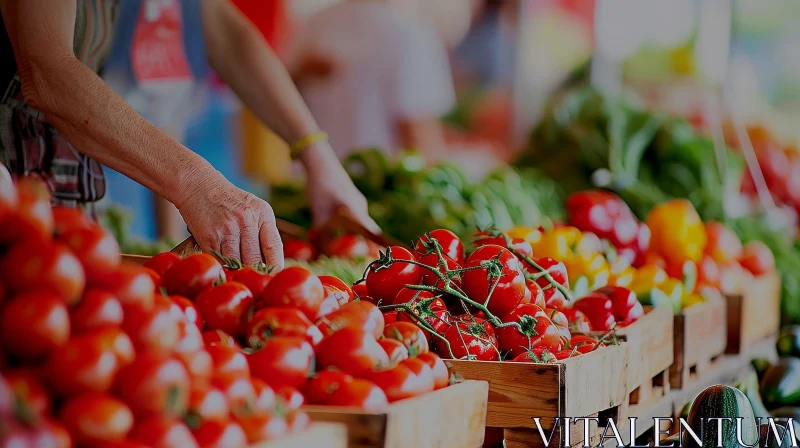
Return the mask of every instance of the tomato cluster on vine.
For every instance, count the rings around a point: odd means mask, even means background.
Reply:
[[[362,299],[378,304],[388,322],[413,322],[420,328],[431,348],[444,358],[491,361],[508,360],[522,362],[554,362],[589,352],[607,344],[607,336],[586,336],[594,330],[607,331],[633,322],[640,314],[625,321],[616,319],[611,312],[612,324],[592,326],[594,316],[606,317],[589,301],[574,306],[569,289],[569,281],[565,264],[551,258],[535,258],[530,244],[521,239],[512,239],[502,232],[492,230],[479,232],[473,242],[475,249],[465,257],[465,245],[450,230],[438,229],[425,234],[413,244],[412,250],[397,246],[388,248],[367,269],[361,284]],[[631,298],[642,309],[635,295],[624,296],[620,290],[617,298],[608,297],[610,313],[612,303]],[[607,292],[598,291],[592,294],[601,295]]]

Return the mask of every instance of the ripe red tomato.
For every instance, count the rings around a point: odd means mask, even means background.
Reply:
[[[211,331],[205,331],[202,335],[204,343],[208,346],[220,345],[232,348],[241,349],[240,345],[236,341],[234,338],[223,331],[219,330],[213,330]]]
[[[247,314],[253,302],[253,295],[243,284],[235,282],[226,282],[216,286],[209,287],[196,296],[195,305],[203,318],[207,329],[224,331],[237,339],[246,335]]]
[[[82,264],[86,277],[90,280],[100,277],[106,272],[120,265],[121,259],[120,247],[114,236],[99,226],[95,225],[66,231],[59,236],[59,240],[69,247]]]
[[[321,275],[319,277],[326,295],[326,298],[331,295],[335,297],[340,306],[350,302],[354,300],[356,296],[352,289],[340,279],[334,276],[326,275]]]
[[[112,294],[104,290],[90,287],[84,292],[83,297],[80,302],[70,310],[70,318],[72,333],[78,333],[85,332],[94,329],[108,326],[113,327],[117,327],[121,325],[123,321],[123,309],[121,304],[117,298]]]
[[[177,254],[173,252],[163,252],[152,257],[143,263],[143,266],[152,270],[161,276],[163,276],[166,271],[176,263],[181,260],[181,257]]]
[[[424,320],[438,333],[442,334],[450,324],[451,320],[447,307],[443,300],[438,297],[434,297],[430,292],[423,292],[410,304],[411,312],[405,311],[399,311],[397,317],[397,322],[411,322],[416,324],[420,318]],[[429,331],[422,329],[429,343],[432,336]],[[400,296],[406,291],[411,291],[405,288],[398,296],[397,300],[401,300]]]
[[[14,244],[4,256],[0,264],[0,272],[4,285],[11,295],[31,291],[42,291],[56,294],[68,305],[74,305],[79,301],[85,285],[85,278],[83,269],[78,259],[63,244],[35,238],[31,238]]]
[[[586,335],[573,335],[570,341],[570,347],[577,349],[577,352],[582,353],[586,353],[592,351],[598,347],[598,340]]]
[[[238,447],[244,447],[248,446],[248,439],[242,427],[237,423],[231,421],[225,422],[208,421],[203,423],[199,426],[191,431],[200,448],[215,448]]]
[[[611,329],[615,326],[616,322],[613,312],[613,305],[611,299],[605,294],[593,292],[586,296],[577,300],[573,305],[573,308],[582,312],[587,316],[594,331],[607,331]]]
[[[305,399],[308,404],[317,405],[326,404],[329,396],[333,391],[345,383],[352,382],[354,378],[348,374],[338,370],[322,370],[316,372],[314,376],[306,385],[302,390]]]
[[[147,447],[170,448],[197,448],[198,445],[188,427],[180,420],[159,415],[153,415],[138,419],[129,436],[131,440],[140,442]],[[136,448],[140,445],[134,445],[127,448]]]
[[[369,294],[366,286],[366,282],[361,282],[363,283],[356,284],[351,287],[351,289],[353,292],[356,298],[363,298],[368,296]]]
[[[297,308],[271,307],[257,311],[251,318],[246,334],[248,344],[253,348],[262,349],[270,338],[285,336],[305,338],[310,344],[315,345],[321,340],[323,336],[319,328],[315,325]]]
[[[508,323],[514,322],[518,323],[520,328],[513,326],[497,328],[496,331],[501,351],[510,351],[511,356],[515,357],[534,347],[541,345],[547,347],[552,351],[558,351],[560,344],[560,335],[558,327],[550,320],[544,310],[533,304],[520,304],[513,311],[500,317],[501,321]]]
[[[551,321],[557,328],[559,332],[561,343],[558,347],[553,347],[554,350],[559,349],[567,343],[572,335],[569,326],[569,322],[565,314],[557,309],[545,308],[544,311]]]
[[[338,257],[350,259],[373,259],[378,257],[378,253],[377,248],[361,236],[349,234],[345,234],[335,238],[326,244],[324,251],[325,254],[331,257]]]
[[[451,231],[444,229],[436,229],[421,237],[415,245],[415,250],[420,261],[431,266],[435,266],[438,262],[438,256],[433,245],[433,241],[437,242],[441,248],[442,254],[450,258],[460,265],[464,262],[464,246],[460,239]],[[429,263],[432,259],[433,263]]]
[[[106,392],[111,388],[115,377],[120,367],[120,362],[114,351],[104,343],[102,337],[91,333],[87,333],[70,339],[64,347],[52,353],[47,362],[45,369],[50,387],[62,397],[67,397],[89,392]]]
[[[250,378],[236,377],[223,377],[212,379],[212,386],[219,389],[226,397],[232,414],[252,412],[256,407],[256,402],[257,398],[256,391]]]
[[[390,403],[423,394],[432,390],[434,386],[433,377],[430,367],[422,361],[413,358],[409,358],[392,368],[375,372],[367,378],[380,387],[385,393]]]
[[[408,284],[419,284],[423,270],[420,266],[407,262],[416,260],[413,254],[405,248],[397,246],[387,247],[387,258],[391,256],[391,260],[385,268],[378,265],[374,265],[370,267],[366,282],[367,288],[370,296],[384,303],[391,303],[399,292]]]
[[[243,267],[242,269],[234,270],[228,276],[228,280],[240,283],[244,285],[250,290],[254,297],[261,297],[267,285],[273,277],[272,275],[263,273],[250,267]]]
[[[437,275],[428,269],[422,268],[421,284],[429,286],[435,286],[442,289],[445,289],[445,282]],[[445,257],[446,271],[442,266],[434,264],[433,266],[441,273],[445,274],[449,271],[456,271],[463,268],[460,264],[449,257]],[[461,288],[461,273],[451,273],[450,276],[451,281],[450,286],[453,288]]]
[[[52,406],[50,395],[36,375],[32,371],[24,369],[16,369],[14,370],[8,370],[3,373],[6,382],[6,386],[10,389],[11,395],[10,400],[15,403],[18,408],[24,412],[29,412],[34,419],[46,418],[50,413]]]
[[[759,276],[775,270],[775,260],[771,251],[763,242],[757,241],[751,241],[744,245],[742,255],[739,259],[739,263],[747,270],[751,272],[754,276]]]
[[[489,322],[477,317],[473,320],[459,320],[448,327],[443,336],[449,342],[450,350],[441,338],[436,340],[438,352],[443,358],[468,359],[490,361],[499,361],[498,344],[494,329]]]
[[[155,294],[155,285],[153,280],[147,269],[134,265],[127,265],[123,264],[116,269],[95,280],[95,285],[113,294],[125,308],[129,306],[134,306],[149,309],[153,306]]]
[[[434,388],[437,390],[448,386],[450,382],[449,373],[447,368],[442,359],[437,354],[430,352],[424,353],[417,356],[418,359],[426,363],[431,369],[434,381]]]
[[[66,402],[61,408],[60,419],[72,436],[77,446],[103,446],[108,442],[119,442],[123,440],[134,425],[134,416],[129,407],[119,400],[105,393],[87,393],[75,397]]]
[[[549,273],[553,280],[568,289],[569,289],[569,282],[567,270],[564,263],[549,257],[544,257],[542,258],[534,258],[533,261]],[[551,285],[547,278],[543,277],[540,277],[535,280],[543,289],[551,286]],[[537,274],[541,271],[531,265],[524,263],[525,268],[532,274]]]
[[[213,362],[215,378],[250,378],[250,369],[246,355],[238,349],[223,345],[214,345],[207,347],[208,354],[210,354]]]
[[[308,242],[297,239],[284,239],[283,244],[284,258],[307,262],[316,259],[316,252],[313,246]]]
[[[289,434],[289,426],[286,419],[283,415],[272,413],[257,413],[259,414],[240,415],[236,416],[236,421],[244,431],[247,437],[248,442],[252,444],[263,441],[280,439]]]
[[[3,231],[0,237],[0,245],[8,244],[28,237],[45,238],[50,238],[54,230],[54,223],[51,205],[51,194],[45,183],[37,177],[26,176],[18,179],[16,183],[16,201],[12,197],[9,187],[3,188],[9,193],[2,195],[7,208],[16,202],[15,207],[3,213]]]
[[[336,406],[356,407],[368,412],[381,412],[388,406],[388,399],[385,392],[378,386],[370,381],[362,379],[355,379],[341,372],[321,372],[315,378],[311,380],[304,392],[309,404]]]
[[[179,325],[182,329],[182,337],[175,349],[175,355],[180,359],[187,371],[191,379],[193,385],[203,386],[208,385],[213,375],[213,360],[207,350],[205,350],[204,345],[200,331],[193,325],[187,322],[180,322]]]
[[[382,335],[385,323],[383,315],[378,308],[374,304],[362,300],[358,300],[346,304],[339,309],[317,321],[316,324],[324,336],[328,336],[344,328],[358,328],[364,331],[372,334],[377,338]]]
[[[421,353],[429,352],[429,345],[425,333],[416,324],[408,322],[397,322],[385,326],[383,336],[388,339],[395,339],[401,342],[408,350],[410,357],[414,357]]]
[[[323,286],[319,278],[306,268],[294,266],[287,268],[280,272],[268,283],[260,300],[256,302],[256,309],[272,306],[290,306],[298,308],[310,319],[316,319],[325,296]]]
[[[503,247],[492,245],[488,245],[480,247],[468,257],[465,268],[472,269],[463,273],[463,284],[462,288],[469,298],[478,303],[486,305],[490,312],[496,315],[501,315],[512,311],[524,298],[526,285],[520,261],[509,251]],[[493,267],[482,267],[486,263],[493,263]]]
[[[69,315],[66,306],[59,296],[49,292],[31,292],[16,296],[7,303],[0,311],[0,342],[2,342],[3,351],[27,360],[33,360],[41,358],[63,346],[68,340],[70,333]]]
[[[385,324],[388,324],[393,323],[397,321],[398,311],[396,310],[392,310],[394,311],[389,311],[383,312],[383,315]]]
[[[151,309],[147,309],[143,306],[129,306],[125,308],[125,318],[122,328],[130,338],[138,353],[149,352],[165,355],[171,353],[180,340],[181,335],[177,320],[170,310],[172,304],[167,297],[159,296]]]
[[[532,303],[543,308],[547,306],[545,301],[545,297],[544,292],[541,286],[533,280],[526,279],[526,286],[531,297],[526,296],[522,303]],[[552,290],[557,291],[557,288],[551,288],[547,291]],[[561,295],[562,300],[564,295]],[[557,308],[554,305],[553,308]]]
[[[707,237],[707,244],[705,250],[717,263],[726,263],[736,260],[743,255],[743,246],[741,241],[736,234],[722,223],[717,221],[713,221],[705,224],[705,229]]]
[[[346,327],[324,338],[317,346],[317,365],[322,369],[333,367],[356,376],[362,376],[367,375],[376,369],[389,365],[389,357],[372,334],[357,328]]]
[[[340,307],[339,303],[336,297],[326,292],[326,295],[323,301],[317,314],[316,319],[319,319],[324,317],[339,309]]]
[[[588,318],[584,312],[575,309],[569,308],[563,310],[563,314],[567,317],[569,329],[577,333],[586,333],[592,331],[592,329]]]
[[[93,219],[80,208],[64,206],[52,206],[52,212],[54,223],[54,233],[56,237],[64,233],[72,230],[94,226],[96,225]]]
[[[314,355],[314,348],[302,337],[282,337],[273,337],[267,340],[263,349],[247,356],[250,367],[251,375],[264,381],[272,387],[292,386],[299,389],[303,387],[313,371]]]
[[[282,401],[284,406],[289,410],[297,410],[301,408],[305,401],[303,394],[298,389],[286,386],[284,386],[274,390],[277,397]]]
[[[71,436],[65,427],[61,424],[49,419],[45,419],[39,422],[31,439],[32,446],[37,447],[70,448],[73,446]]]
[[[120,366],[125,366],[131,363],[135,357],[135,352],[133,344],[128,335],[118,328],[110,327],[103,327],[86,334],[96,339],[102,347],[113,352],[117,357]]]
[[[532,347],[531,350],[526,351],[515,357],[510,361],[513,362],[543,363],[550,364],[556,363],[559,359],[548,347],[542,346]]]
[[[202,317],[193,302],[186,298],[181,296],[174,295],[169,297],[170,301],[173,303],[171,310],[172,314],[178,319],[184,319],[189,323],[197,327],[202,332],[204,324]]]
[[[229,416],[229,409],[226,396],[218,389],[213,387],[203,388],[196,387],[192,385],[189,398],[188,411],[189,415],[195,415],[204,421],[208,420],[223,421],[227,420]]]
[[[400,341],[396,339],[379,339],[378,342],[387,354],[391,366],[397,365],[401,361],[409,357],[409,352],[405,345]]]
[[[546,308],[561,309],[565,309],[567,304],[566,299],[562,292],[555,287],[551,287],[551,288],[543,290],[543,297]]]
[[[257,378],[251,378],[250,381],[255,393],[254,407],[253,412],[270,412],[275,410],[278,401],[276,391],[262,380]]]
[[[215,282],[226,279],[222,266],[217,259],[210,255],[203,253],[199,253],[190,255],[175,263],[164,272],[162,276],[162,282],[168,293],[171,294],[184,296],[192,299]]]
[[[183,364],[177,358],[168,358],[149,352],[139,352],[135,361],[120,371],[117,378],[117,395],[124,400],[137,415],[154,414],[177,417],[184,414],[188,405],[190,386],[189,374]]]
[[[626,288],[618,286],[606,286],[598,290],[599,293],[605,294],[611,299],[612,305],[612,312],[616,321],[622,326],[626,326],[634,322],[644,315],[643,307],[634,292]]]

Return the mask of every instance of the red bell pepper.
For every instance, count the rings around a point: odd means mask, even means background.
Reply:
[[[634,322],[644,315],[644,310],[635,293],[627,288],[616,286],[608,286],[595,291],[598,293],[604,294],[611,299],[612,307],[612,312],[619,326],[626,326]]]
[[[607,331],[615,327],[616,321],[613,311],[613,307],[612,300],[605,294],[597,292],[593,292],[579,299],[573,304],[573,308],[584,313],[589,319],[591,326],[594,331]]]

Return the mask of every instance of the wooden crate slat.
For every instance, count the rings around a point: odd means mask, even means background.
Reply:
[[[324,406],[303,406],[313,421],[344,423],[348,429],[349,448],[398,448],[407,446],[441,448],[452,446],[472,448],[481,446],[483,442],[487,403],[488,384],[483,381],[465,381],[434,392],[391,404],[386,412],[366,413],[356,408],[344,408]]]
[[[674,359],[670,371],[670,381],[672,389],[685,387],[686,383],[704,374],[725,351],[727,343],[727,332],[726,301],[720,297],[709,297],[706,302],[694,305],[683,310],[681,314],[674,316]]]
[[[347,429],[344,425],[329,423],[314,423],[305,431],[291,435],[283,439],[279,440],[261,443],[253,446],[250,448],[302,448],[323,446],[327,448],[347,448]]]
[[[757,277],[743,285],[742,292],[726,295],[727,303],[727,346],[726,353],[737,354],[745,352],[754,345],[766,339],[777,335],[780,325],[780,314],[781,280],[779,275],[774,272]]]

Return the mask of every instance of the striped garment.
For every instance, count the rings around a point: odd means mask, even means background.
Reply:
[[[80,153],[49,124],[43,114],[26,104],[21,92],[21,83],[16,71],[15,61],[4,23],[0,22],[0,94],[0,162],[7,166],[13,175],[38,175],[47,183],[53,194],[54,204],[73,205],[100,200],[104,195],[106,188],[102,167],[99,163]],[[118,0],[77,0],[74,48],[76,57],[94,71],[98,73],[110,51],[113,42]]]

